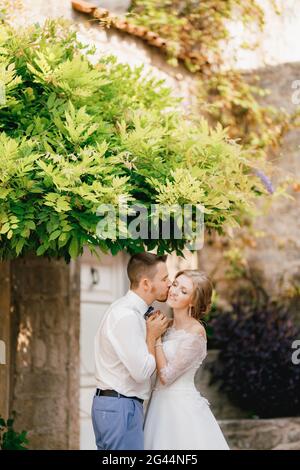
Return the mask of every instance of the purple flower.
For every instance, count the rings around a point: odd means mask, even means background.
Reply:
[[[254,169],[254,173],[258,176],[265,187],[270,194],[273,194],[274,192],[274,188],[271,181],[262,171],[258,169]]]

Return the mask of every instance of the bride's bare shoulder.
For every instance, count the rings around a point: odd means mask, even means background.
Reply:
[[[201,323],[197,322],[191,328],[190,332],[195,334],[199,334],[199,335],[204,337],[206,340],[206,333],[205,329]]]

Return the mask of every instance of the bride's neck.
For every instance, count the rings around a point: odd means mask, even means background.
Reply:
[[[178,329],[183,327],[188,323],[189,317],[188,310],[186,309],[173,309],[173,318],[174,316],[173,325],[171,325]]]

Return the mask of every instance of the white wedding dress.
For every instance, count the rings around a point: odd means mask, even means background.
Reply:
[[[202,336],[182,329],[178,330],[172,327],[167,330],[163,338],[163,348],[167,361],[167,365],[161,372],[165,385],[157,378],[146,413],[144,425],[144,450],[204,450],[208,449],[221,450],[229,450],[228,445],[216,420],[210,409],[209,402],[197,390],[194,384],[194,375],[207,354],[207,346],[206,339]]]

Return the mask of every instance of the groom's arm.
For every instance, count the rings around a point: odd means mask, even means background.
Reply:
[[[147,339],[145,342],[144,333],[137,317],[129,311],[127,315],[122,316],[117,322],[109,333],[109,338],[119,358],[128,370],[130,374],[136,382],[141,383],[151,377],[156,367],[154,352],[155,339],[149,337],[149,347]]]

